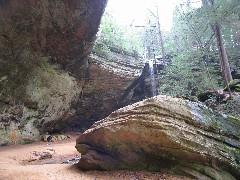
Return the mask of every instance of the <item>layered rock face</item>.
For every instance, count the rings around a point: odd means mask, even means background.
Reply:
[[[84,84],[81,92],[75,105],[76,111],[73,116],[66,121],[59,122],[55,128],[56,129],[65,127],[64,130],[79,130],[84,131],[88,128],[95,122],[100,120],[108,116],[112,112],[118,108],[115,105],[124,92],[136,77],[138,77],[141,72],[143,67],[143,63],[139,63],[139,59],[135,59],[132,57],[126,56],[112,52],[109,52],[108,56],[104,58],[97,55],[91,55],[88,59],[88,66]],[[127,63],[129,59],[133,61],[131,64]]]
[[[54,0],[24,0],[20,3],[16,0],[7,0],[5,1],[0,1],[0,100],[0,145],[3,145],[32,142],[40,139],[40,135],[47,131],[50,133],[69,130],[82,131],[89,127],[95,122],[107,116],[113,111],[117,109],[116,103],[133,80],[141,75],[143,65],[143,61],[136,58],[112,52],[100,57],[95,55],[88,57],[91,51],[104,9],[106,4],[106,0],[101,1],[89,0],[74,0],[70,1]],[[132,103],[131,100],[126,103]]]
[[[0,115],[0,145],[31,142],[39,139],[42,132],[47,131],[53,131],[59,120],[66,120],[74,114],[77,101],[82,90],[88,66],[87,56],[90,54],[93,44],[107,0],[96,1],[94,0],[73,0],[69,1],[55,0],[22,0],[21,2],[16,0],[5,0],[0,2]]]
[[[60,127],[67,127],[70,131],[77,127],[78,129],[85,130],[90,127],[93,123],[102,119],[108,116],[112,112],[119,108],[142,100],[148,97],[152,97],[153,95],[152,90],[151,77],[149,68],[149,64],[144,64],[143,59],[136,57],[127,56],[122,54],[116,53],[111,51],[104,55],[92,54],[89,59],[89,63],[88,71],[81,95],[76,105],[77,107],[81,107],[77,111],[72,118],[67,121],[63,122],[66,125],[60,125]],[[156,79],[154,79],[156,83],[156,89],[158,88],[157,79],[156,73],[155,75]]]
[[[76,128],[84,131],[88,128],[95,122],[100,120],[104,118],[114,111],[118,108],[122,98],[123,94],[129,94],[128,87],[131,86],[132,82],[141,77],[144,72],[142,72],[144,66],[143,59],[139,57],[135,57],[122,54],[118,52],[111,51],[98,53],[93,50],[93,52],[88,59],[88,66],[86,75],[85,80],[82,91],[76,104],[77,107],[79,107],[73,117],[63,123],[60,127],[66,127],[65,130],[76,130]],[[132,100],[125,103],[132,103]]]
[[[106,118],[96,123],[89,129],[82,134],[77,140],[76,147],[81,154],[81,159],[79,163],[79,167],[85,170],[96,169],[106,170],[129,169],[133,170],[140,169],[166,172],[187,175],[193,178],[204,179],[237,179],[240,175],[240,151],[239,147],[240,143],[240,131],[239,120],[214,112],[201,104],[182,99],[163,96],[157,96],[123,108],[116,111]]]

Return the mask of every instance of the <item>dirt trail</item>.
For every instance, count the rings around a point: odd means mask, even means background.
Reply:
[[[75,148],[75,141],[77,137],[76,135],[71,135],[71,139],[55,142],[53,142],[49,147],[46,142],[38,142],[30,144],[24,145],[18,145],[12,146],[0,147],[0,180],[73,180],[77,179],[84,180],[120,180],[124,179],[139,180],[150,180],[161,179],[172,180],[189,179],[184,177],[176,176],[172,176],[159,173],[140,171],[136,172],[126,171],[90,171],[84,172],[78,169],[76,165],[68,164],[61,164],[75,157],[80,155]],[[38,160],[34,152],[42,152],[49,151],[49,149],[55,151],[52,158],[48,159]]]

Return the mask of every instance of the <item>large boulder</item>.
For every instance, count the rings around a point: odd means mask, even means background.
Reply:
[[[239,119],[223,115],[215,112],[200,103],[178,98],[174,98],[166,96],[157,96],[134,104],[127,106],[116,111],[106,118],[96,123],[89,129],[82,134],[77,140],[76,148],[81,154],[81,159],[78,165],[81,169],[86,170],[98,169],[103,170],[129,169],[134,170],[138,169],[157,171],[187,175],[194,178],[205,179],[237,179],[240,175],[240,132]]]

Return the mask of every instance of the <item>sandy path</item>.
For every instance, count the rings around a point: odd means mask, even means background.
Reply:
[[[14,146],[0,147],[0,180],[73,180],[77,179],[84,180],[116,180],[129,179],[133,180],[142,179],[148,180],[163,179],[170,180],[189,179],[177,176],[171,176],[159,173],[149,172],[141,172],[119,171],[115,171],[111,172],[107,171],[92,171],[84,172],[78,169],[76,165],[66,164],[60,164],[63,162],[74,157],[79,154],[75,148],[75,141],[77,137],[73,135],[71,139],[66,140],[59,142],[55,142],[48,146],[46,142],[38,142],[26,145],[18,145]],[[33,153],[34,151],[41,152],[47,151],[47,149],[54,149],[55,153],[51,159],[41,160],[36,160],[36,157]]]

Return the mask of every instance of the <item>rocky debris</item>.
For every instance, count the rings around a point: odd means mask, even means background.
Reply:
[[[52,142],[57,141],[66,140],[67,138],[67,136],[63,135],[54,135],[52,138]]]
[[[42,140],[45,142],[47,142],[47,139],[50,135],[47,134],[42,136]]]
[[[63,162],[62,164],[77,164],[79,161],[81,157],[78,155],[76,155],[76,156],[69,159]]]
[[[39,160],[52,158],[52,154],[49,152],[44,152],[44,153],[40,155]]]
[[[229,93],[222,90],[218,90],[216,91],[207,91],[199,94],[197,98],[198,98],[198,100],[202,102],[206,102],[206,104],[210,106],[213,101],[217,106],[217,104],[226,103],[229,98]],[[213,107],[212,105],[211,107]]]
[[[32,154],[37,157],[39,158],[36,158],[32,159],[28,162],[35,160],[38,160],[49,159],[53,157],[53,154],[55,154],[55,150],[53,149],[47,149],[47,151],[41,152],[34,151]]]
[[[51,141],[53,142],[58,141],[66,140],[67,139],[72,137],[70,135],[64,136],[66,135],[51,135],[52,137]],[[46,142],[47,142],[47,137],[48,139],[49,135],[43,135],[43,141]]]
[[[200,103],[194,102],[187,100],[165,96],[156,96],[120,109],[114,112],[106,118],[94,124],[91,128],[86,131],[77,139],[76,148],[81,154],[81,158],[78,165],[81,169],[86,170],[98,169],[99,170],[114,170],[118,169],[159,171],[163,172],[179,174],[184,174],[192,178],[203,179],[237,179],[240,175],[240,148],[240,131],[239,120],[213,111]]]
[[[240,118],[240,108],[239,110],[240,104],[240,94],[237,92],[232,91],[232,97],[230,98],[228,91],[219,90],[217,91],[207,91],[199,94],[198,96],[198,100],[202,102],[208,106],[209,107],[215,110],[215,111],[222,112],[236,118]]]
[[[227,102],[222,104],[218,104],[214,103],[215,102],[210,100],[206,102],[205,102],[208,106],[210,105],[215,111],[222,112],[232,117],[232,118],[239,119],[240,122],[240,94],[236,93],[232,93],[232,98],[227,100]]]
[[[67,139],[68,137],[70,140],[71,136],[72,135],[67,135]]]

